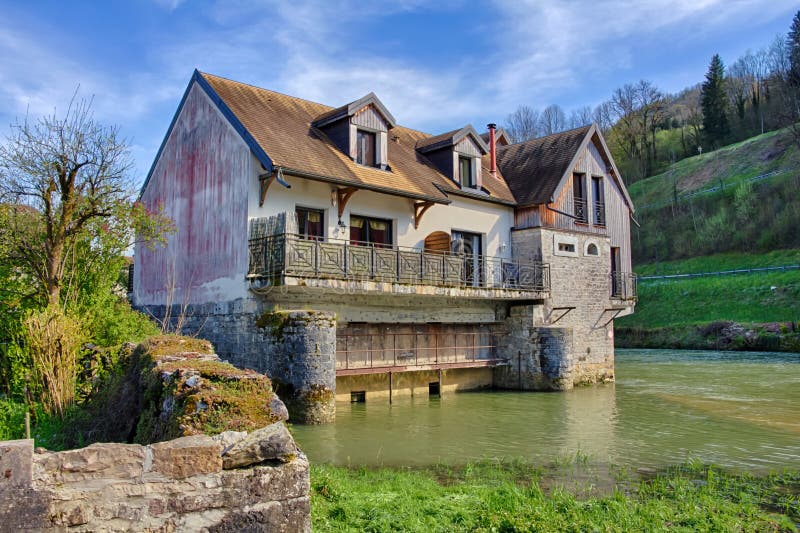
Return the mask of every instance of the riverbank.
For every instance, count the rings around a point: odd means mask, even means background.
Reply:
[[[779,322],[760,324],[744,324],[728,321],[716,321],[699,325],[676,325],[650,328],[644,327],[629,327],[621,326],[615,328],[615,348],[674,349],[745,351],[800,352],[800,333],[797,322]]]
[[[632,473],[623,469],[611,469],[613,483],[605,487],[594,477],[573,477],[578,483],[559,483],[560,470],[569,475],[573,469],[590,470],[583,457],[578,456],[567,464],[545,469],[520,461],[484,461],[460,467],[436,466],[419,469],[384,468],[370,469],[316,465],[311,468],[313,529],[317,531],[658,531],[796,531],[800,518],[800,472],[786,472],[758,477],[690,463],[660,472]]]

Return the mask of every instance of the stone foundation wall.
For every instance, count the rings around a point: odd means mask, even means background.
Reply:
[[[273,381],[276,391],[286,403],[294,423],[319,423],[332,421],[334,416],[336,325],[335,315],[329,312],[311,311],[273,311],[266,302],[255,299],[241,299],[213,304],[195,304],[182,309],[177,305],[168,310],[165,306],[148,306],[142,310],[161,321],[168,313],[173,329],[180,325],[181,333],[200,336],[211,341],[220,357],[238,367],[253,369],[265,374]]]
[[[512,247],[514,256],[521,259],[539,258],[550,265],[551,287],[551,296],[545,303],[539,315],[531,317],[532,322],[524,327],[571,329],[571,340],[568,346],[571,368],[570,373],[573,385],[610,381],[614,380],[614,360],[613,317],[619,304],[611,300],[610,260],[611,248],[610,240],[607,236],[542,228],[531,228],[512,231]],[[566,239],[575,246],[575,255],[565,255],[559,251],[556,243],[558,239]],[[596,256],[587,254],[588,244],[594,244],[599,252]],[[632,311],[632,307],[617,315],[622,316]]]
[[[126,444],[94,444],[85,448],[55,453],[35,448],[32,440],[0,441],[0,528],[4,531],[171,531],[180,532],[209,531],[216,532],[251,531],[301,532],[310,530],[309,475],[308,461],[296,447],[284,425],[277,423],[249,434],[229,432],[213,437],[198,435],[145,446]]]
[[[510,315],[506,322],[507,333],[502,348],[509,358],[508,365],[494,368],[494,386],[500,388],[523,390],[565,390],[573,387],[576,368],[574,351],[573,328],[544,327],[535,325],[541,322],[542,307],[530,306],[512,308]]]

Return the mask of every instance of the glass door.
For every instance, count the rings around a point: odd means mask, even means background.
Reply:
[[[462,255],[464,259],[462,277],[461,281],[468,286],[481,286],[484,278],[482,270],[481,258],[482,246],[482,236],[478,234],[460,231],[452,231],[453,238],[451,246],[453,252]]]

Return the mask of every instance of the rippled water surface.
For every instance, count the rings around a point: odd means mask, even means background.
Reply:
[[[551,463],[580,452],[599,462],[654,467],[681,462],[691,458],[726,466],[760,469],[787,467],[800,468],[800,354],[751,353],[651,350],[618,350],[616,364],[617,384],[581,388],[562,393],[494,392],[450,393],[439,399],[400,399],[389,405],[387,400],[378,400],[361,404],[338,403],[336,424],[324,426],[294,426],[295,437],[312,461],[342,464],[424,465],[441,462],[458,463],[489,457],[524,458],[539,463]]]

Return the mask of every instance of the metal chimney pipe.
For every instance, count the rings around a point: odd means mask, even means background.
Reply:
[[[490,173],[494,179],[497,174],[496,159],[496,140],[495,136],[497,127],[495,123],[491,123],[487,125],[489,132],[490,160]]]

